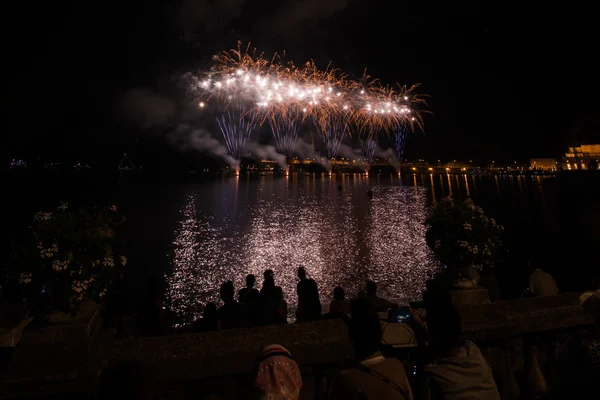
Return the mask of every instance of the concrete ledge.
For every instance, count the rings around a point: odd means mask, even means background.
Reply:
[[[45,395],[88,392],[93,389],[100,368],[126,361],[138,361],[147,366],[163,387],[180,387],[180,382],[209,381],[250,374],[255,368],[263,346],[275,343],[283,345],[291,351],[301,368],[339,365],[355,358],[346,325],[340,320],[325,320],[304,323],[215,332],[139,338],[118,341],[105,331],[96,339],[94,326],[98,320],[97,311],[90,307],[75,318],[63,315],[52,316],[50,325],[40,330],[26,331],[11,364],[9,374],[0,377],[0,398],[20,398]],[[574,331],[593,324],[593,320],[579,304],[578,294],[566,294],[557,296],[458,306],[463,322],[463,338],[473,340],[479,344],[499,342],[528,335],[542,335],[549,332],[564,330]]]
[[[113,342],[106,354],[105,364],[109,365],[123,361],[133,360],[142,362],[158,372],[157,376],[165,380],[192,380],[218,376],[245,374],[252,372],[256,365],[264,345],[278,343],[288,348],[300,367],[305,367],[342,362],[352,359],[354,356],[346,325],[340,320],[324,320],[297,324],[279,325],[246,329],[239,329],[193,334],[183,334],[159,337],[139,338]]]
[[[471,289],[453,290],[449,291],[450,298],[453,305],[458,307],[459,306],[473,304],[489,304],[490,300],[488,290],[484,288],[479,286]]]
[[[579,293],[569,293],[554,296],[531,298],[496,302],[488,304],[475,304],[456,306],[461,315],[463,326],[463,338],[478,342],[483,341],[507,339],[523,335],[540,333],[557,330],[578,328],[593,324],[593,319],[581,306],[579,302]]]
[[[3,380],[10,380],[14,377],[19,379],[48,380],[74,379],[81,370],[81,366],[86,364],[90,359],[95,339],[101,327],[100,306],[91,301],[82,303],[80,312],[74,317],[65,313],[57,313],[50,316],[45,326],[35,329],[26,330],[12,357],[8,373]]]

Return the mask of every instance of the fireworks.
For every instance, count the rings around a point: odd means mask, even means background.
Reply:
[[[217,122],[225,140],[230,155],[239,159],[244,153],[245,144],[255,128],[267,122],[273,134],[278,151],[289,156],[293,154],[298,133],[307,119],[311,120],[326,144],[328,158],[335,158],[346,135],[354,132],[371,143],[376,143],[376,137],[381,131],[395,136],[422,127],[422,119],[418,108],[426,104],[416,92],[416,86],[409,88],[402,86],[395,88],[386,87],[365,74],[360,81],[350,80],[341,70],[329,68],[321,70],[311,61],[298,68],[291,64],[286,65],[277,54],[269,61],[248,46],[243,49],[239,44],[237,49],[222,52],[214,56],[212,69],[203,76],[193,77],[191,86],[201,109],[211,102],[216,103],[218,113]]]
[[[362,150],[368,164],[372,164],[377,146],[377,135],[368,135],[365,139],[361,139],[361,144]]]

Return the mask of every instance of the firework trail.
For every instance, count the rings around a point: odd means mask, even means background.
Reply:
[[[304,108],[310,115],[317,130],[324,140],[326,146],[328,159],[336,158],[339,152],[340,146],[345,137],[349,134],[353,114],[350,100],[348,96],[348,89],[351,83],[346,79],[346,75],[337,69],[332,69],[328,66],[327,70],[319,70],[312,61],[305,64],[299,76],[304,85],[313,85],[312,97],[308,102],[308,108]]]
[[[271,128],[276,145],[277,150],[290,158],[294,153],[299,132],[303,124],[303,120],[302,115],[290,115],[290,113],[271,113],[267,118],[269,124]]]
[[[407,134],[408,130],[401,124],[396,127],[394,138],[394,144],[393,142],[396,158],[401,162],[402,162],[405,146]]]
[[[246,144],[256,126],[256,121],[250,110],[248,110],[243,101],[237,99],[236,101],[220,107],[220,114],[216,118],[217,123],[222,134],[229,154],[237,160],[241,160],[245,153]]]
[[[314,120],[316,126],[319,132],[323,137],[326,145],[328,159],[332,159],[337,157],[339,150],[341,144],[348,131],[348,125],[346,120],[340,115],[329,112],[324,115]]]
[[[365,138],[360,140],[361,144],[362,151],[366,159],[368,165],[372,164],[375,154],[377,147],[377,135],[369,135]]]
[[[277,54],[268,61],[248,46],[244,48],[238,42],[238,48],[217,54],[213,59],[213,66],[204,78],[195,78],[191,86],[201,100],[198,106],[203,107],[209,102],[216,102],[218,111],[217,122],[225,140],[230,155],[238,159],[243,156],[246,143],[254,130],[266,122],[271,129],[278,151],[289,156],[294,153],[298,135],[308,117],[325,141],[328,159],[337,157],[342,141],[354,131],[365,145],[367,157],[372,160],[377,142],[377,136],[382,133],[393,136],[398,143],[398,154],[402,154],[407,132],[422,127],[422,118],[418,108],[426,103],[415,91],[416,87],[398,86],[394,88],[383,86],[365,73],[359,81],[352,81],[338,69],[328,68],[321,70],[311,61],[298,68],[290,64],[285,66]]]
[[[224,138],[229,155],[240,161],[244,155],[246,143],[257,126],[259,117],[253,104],[247,100],[253,95],[253,84],[261,86],[265,83],[258,75],[253,83],[249,83],[250,76],[237,66],[243,65],[258,70],[267,70],[269,63],[262,58],[262,54],[257,56],[255,50],[251,50],[249,44],[244,50],[238,42],[238,48],[223,52],[213,57],[215,65],[206,78],[202,80],[196,79],[196,87],[202,89],[202,94],[206,100],[215,99],[218,112],[216,119],[217,124]],[[206,104],[200,101],[199,105],[202,109]]]

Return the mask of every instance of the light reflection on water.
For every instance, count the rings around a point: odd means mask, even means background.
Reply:
[[[233,280],[237,291],[243,286],[245,275],[255,273],[260,287],[263,270],[274,269],[276,284],[282,286],[289,307],[290,321],[296,306],[296,269],[303,265],[319,285],[321,300],[326,311],[335,286],[342,286],[350,297],[363,289],[365,280],[372,279],[378,282],[380,295],[404,304],[420,298],[425,282],[437,265],[425,242],[425,221],[427,210],[427,189],[421,186],[401,186],[398,179],[368,179],[362,176],[299,176],[295,174],[288,177],[262,177],[257,180],[240,177],[225,178],[221,182],[192,186],[181,209],[181,216],[173,243],[172,270],[166,274],[168,303],[180,322],[188,322],[198,317],[205,303],[211,301],[219,302],[219,285],[226,280]],[[366,193],[371,186],[375,196],[369,198]]]

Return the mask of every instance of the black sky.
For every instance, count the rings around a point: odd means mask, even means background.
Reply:
[[[166,2],[133,0],[125,2],[18,3],[8,7],[4,12],[3,45],[5,82],[2,94],[4,148],[2,156],[86,157],[97,158],[105,154],[119,154],[150,138],[139,127],[123,121],[122,113],[116,112],[129,89],[156,94],[159,102],[179,101],[173,89],[178,74],[207,62],[217,50],[235,47],[237,40],[248,41],[266,53],[284,50],[296,63],[312,58],[323,68],[328,62],[358,77],[365,68],[386,83],[421,83],[422,91],[430,96],[430,108],[434,115],[426,118],[425,133],[411,136],[407,150],[407,157],[432,159],[525,160],[531,157],[560,156],[569,143],[600,141],[600,120],[598,44],[599,34],[594,10],[569,2],[551,6],[483,2],[443,4],[425,2],[344,0],[268,1],[243,0]],[[144,101],[135,105],[144,108]]]

